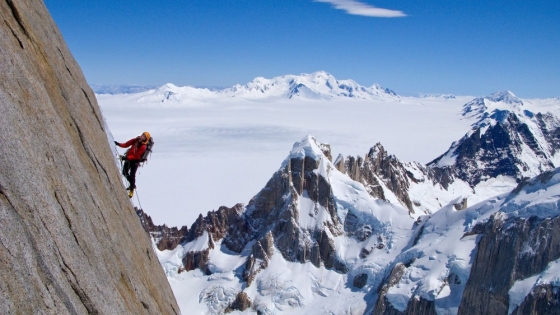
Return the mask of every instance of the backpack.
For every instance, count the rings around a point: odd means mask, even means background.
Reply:
[[[147,161],[149,155],[151,155],[152,149],[154,144],[153,137],[150,137],[147,144],[146,145],[146,150],[143,154],[140,160],[142,163]]]

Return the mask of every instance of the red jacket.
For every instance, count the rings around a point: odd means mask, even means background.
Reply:
[[[124,144],[120,143],[117,145],[123,148],[127,148],[127,147],[131,146],[129,150],[127,150],[125,154],[127,160],[140,160],[143,154],[146,150],[146,144],[140,142],[139,140],[140,136],[135,138],[131,139],[125,143]]]

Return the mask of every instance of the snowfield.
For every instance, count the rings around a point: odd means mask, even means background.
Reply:
[[[151,214],[155,224],[190,225],[200,213],[204,214],[223,205],[230,207],[237,203],[247,203],[266,183],[269,178],[277,169],[294,142],[306,135],[312,135],[332,146],[334,158],[340,153],[344,155],[363,156],[379,141],[389,153],[405,161],[429,162],[447,150],[450,144],[464,135],[476,119],[461,117],[461,106],[474,98],[469,96],[450,98],[445,96],[420,98],[384,94],[368,99],[339,96],[318,99],[295,96],[290,99],[277,97],[263,98],[242,97],[188,87],[181,88],[168,84],[158,89],[134,94],[100,94],[96,96],[115,140],[123,142],[148,130],[155,139],[154,153],[146,166],[138,170],[137,191],[142,207]],[[138,205],[136,196],[133,201]]]
[[[167,84],[157,89],[133,94],[102,94],[96,95],[114,140],[123,142],[146,131],[151,133],[156,142],[153,155],[145,167],[139,169],[137,179],[137,193],[142,207],[151,214],[155,224],[190,225],[200,213],[204,214],[223,205],[230,207],[238,203],[247,203],[265,184],[271,175],[275,172],[294,142],[306,135],[313,135],[319,140],[330,144],[335,158],[339,154],[363,157],[377,142],[381,143],[389,153],[404,161],[428,163],[448,150],[452,143],[462,138],[481,119],[476,115],[463,115],[463,106],[474,99],[470,96],[448,96],[406,97],[384,94],[365,99],[337,95],[320,99],[295,96],[289,99],[276,96],[278,92],[267,98],[261,95],[241,97],[226,93]],[[540,100],[528,100],[524,103],[533,111],[560,113],[560,98]],[[489,180],[481,186],[493,186],[499,191],[487,193],[483,198],[472,199],[476,202],[511,189],[510,183],[502,190],[502,181]],[[470,188],[459,185],[453,189],[469,194]],[[421,194],[433,188],[414,188]],[[499,109],[499,102],[484,102]],[[453,156],[448,156],[446,164],[453,163]],[[476,196],[484,195],[481,188]],[[560,162],[560,153],[554,157]],[[136,196],[133,200],[140,207]]]

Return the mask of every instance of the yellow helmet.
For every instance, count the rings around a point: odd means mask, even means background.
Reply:
[[[150,138],[151,137],[149,132],[145,131],[144,133],[143,131],[143,134],[146,138],[147,139],[143,142],[146,143],[147,143]]]

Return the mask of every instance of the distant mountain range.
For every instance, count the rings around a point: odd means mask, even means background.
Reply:
[[[320,71],[309,74],[293,75],[288,75],[267,79],[259,77],[245,85],[237,85],[233,87],[219,91],[218,93],[223,95],[232,97],[259,98],[277,97],[282,98],[305,98],[312,99],[345,98],[368,99],[374,99],[382,97],[399,97],[396,93],[389,89],[384,88],[377,84],[367,87],[362,86],[351,80],[338,80],[329,73],[323,71]]]
[[[227,88],[179,87],[169,83],[160,87],[150,86],[132,86],[92,85],[93,90],[98,94],[127,94],[142,93],[143,100],[166,102],[170,101],[185,102],[189,100],[199,100],[203,98],[218,98],[223,97],[227,98],[262,99],[274,98],[287,99],[331,99],[342,98],[365,99],[378,99],[400,97],[393,91],[375,84],[370,87],[364,87],[351,80],[338,80],[328,72],[319,71],[310,74],[292,75],[286,75],[268,79],[259,77],[244,85],[237,85]]]
[[[128,85],[106,84],[91,84],[90,86],[95,94],[132,94],[151,90],[156,89],[160,86],[154,85]]]

